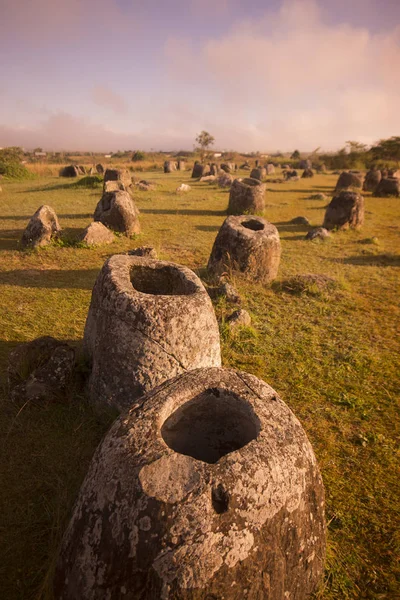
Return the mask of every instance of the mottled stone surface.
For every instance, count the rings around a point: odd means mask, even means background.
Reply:
[[[266,178],[267,174],[267,170],[263,167],[257,167],[252,170],[250,174],[250,177],[256,179],[260,181],[262,181]]]
[[[219,168],[217,164],[215,163],[211,163],[210,168],[210,175],[212,175],[217,176],[219,172]]]
[[[128,251],[127,255],[131,255],[145,257],[156,259],[157,257],[157,253],[155,248],[150,246],[142,246],[129,251]]]
[[[239,326],[251,326],[251,317],[249,313],[244,309],[238,309],[228,316],[226,320],[229,326],[233,329]]]
[[[235,179],[231,185],[228,208],[228,214],[236,215],[253,214],[264,211],[265,205],[265,199],[266,185],[257,179],[251,178],[244,178],[242,179]]]
[[[304,178],[310,178],[314,177],[314,173],[312,169],[310,168],[308,168],[304,170],[301,177]]]
[[[83,232],[79,240],[89,245],[94,245],[109,244],[113,242],[115,238],[113,232],[100,222],[92,222]]]
[[[294,181],[299,179],[298,174],[299,173],[295,170],[286,170],[282,172],[286,181]]]
[[[165,161],[164,164],[164,173],[170,173],[176,170],[176,163],[173,161]]]
[[[105,170],[105,168],[102,164],[98,163],[95,168],[96,168],[97,173],[102,174],[104,174]]]
[[[326,210],[324,219],[323,228],[328,230],[335,229],[347,229],[349,228],[356,229],[362,226],[364,222],[364,199],[359,193],[343,190],[333,197]]]
[[[223,174],[218,176],[217,183],[218,187],[223,188],[230,188],[233,182],[233,176],[229,174],[225,173]]]
[[[211,301],[200,279],[189,269],[172,263],[129,255],[115,255],[106,261],[95,283],[84,333],[84,350],[92,364],[89,388],[91,400],[100,405],[111,405],[121,410],[129,406],[132,400],[163,382],[185,371],[197,368],[220,365],[220,351],[219,330]]]
[[[388,178],[382,178],[377,187],[373,195],[376,197],[386,197],[393,196],[400,197],[400,179],[396,178],[392,178],[386,177]]]
[[[76,165],[69,165],[64,167],[60,170],[59,175],[61,177],[78,177],[80,173],[79,167]]]
[[[103,192],[123,191],[127,191],[127,189],[123,183],[119,180],[108,180],[103,182]]]
[[[311,230],[306,234],[305,239],[308,240],[313,240],[317,239],[324,240],[329,237],[331,236],[330,232],[326,229],[322,227],[318,227]]]
[[[276,227],[261,217],[241,215],[243,216],[230,216],[224,222],[215,240],[208,264],[208,270],[215,275],[219,275],[231,269],[243,272],[256,281],[268,283],[276,277],[279,266],[281,251],[281,245],[278,231]]]
[[[371,169],[366,175],[363,185],[363,190],[366,191],[374,192],[382,178],[381,170]]]
[[[116,421],[97,450],[81,489],[70,523],[64,536],[55,572],[54,587],[56,600],[92,600],[114,599],[138,600],[305,600],[316,589],[323,575],[326,531],[324,515],[324,491],[321,477],[313,450],[299,421],[271,387],[253,376],[232,370],[215,368],[192,371],[164,384],[140,400]]]
[[[129,171],[125,169],[107,169],[104,174],[104,182],[111,181],[119,181],[123,184],[125,189],[128,189],[132,182],[132,177]]]
[[[194,178],[200,178],[202,177],[210,174],[210,165],[208,164],[202,164],[198,162],[194,164],[191,177]]]
[[[57,237],[60,234],[61,230],[56,213],[49,205],[42,205],[34,214],[31,218],[22,236],[20,244],[22,248],[32,248],[44,246],[50,243],[52,239]]]
[[[94,215],[94,221],[99,221],[112,230],[129,235],[140,233],[139,212],[134,202],[128,192],[122,191],[115,191],[113,192],[105,192],[96,207]]]
[[[358,172],[342,172],[339,177],[334,191],[339,191],[350,187],[357,188],[361,189],[363,185],[364,177],[362,173]]]
[[[184,171],[186,168],[186,162],[183,160],[178,160],[176,164],[177,166],[177,170]]]
[[[30,401],[59,399],[66,387],[71,377],[75,362],[75,350],[64,342],[59,341],[49,336],[44,336],[18,346],[10,353],[8,361],[8,382],[10,398],[15,401]]]
[[[265,167],[267,172],[267,175],[270,175],[275,174],[275,167],[272,163],[268,163]]]
[[[228,173],[233,173],[235,170],[235,164],[233,163],[223,163],[220,165],[220,169],[225,172]]]

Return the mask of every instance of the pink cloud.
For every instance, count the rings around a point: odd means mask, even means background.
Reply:
[[[117,114],[124,114],[128,113],[129,108],[127,103],[123,97],[108,87],[103,85],[96,85],[91,92],[91,97],[94,103],[102,107],[109,109]]]

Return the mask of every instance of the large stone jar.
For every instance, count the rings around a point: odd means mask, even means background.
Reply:
[[[116,421],[96,451],[63,540],[55,574],[55,597],[59,600],[100,600],[107,598],[133,600],[203,600],[208,599],[245,600],[305,600],[317,587],[323,574],[325,550],[324,490],[315,455],[299,421],[271,387],[253,376],[227,369],[213,368],[187,372],[143,397]]]
[[[185,371],[201,367],[219,366],[221,362],[220,355],[219,329],[211,301],[201,281],[191,270],[173,263],[135,256],[115,255],[106,261],[94,286],[84,334],[84,350],[92,365],[89,387],[90,398],[94,404],[113,406],[120,410],[130,406],[132,400],[167,380]]]
[[[219,275],[231,269],[243,272],[249,277],[262,283],[268,283],[277,277],[281,253],[281,245],[278,231],[276,227],[261,217],[241,215],[243,216],[231,216],[226,219],[220,229],[214,243],[208,263],[208,269],[212,275]]]
[[[359,193],[343,190],[335,195],[327,207],[324,218],[323,227],[328,230],[335,229],[358,229],[364,224],[364,198]]]
[[[242,179],[235,179],[231,187],[228,208],[228,214],[240,215],[245,214],[253,214],[264,211],[265,205],[265,199],[266,185],[259,180],[254,178],[246,178]]]

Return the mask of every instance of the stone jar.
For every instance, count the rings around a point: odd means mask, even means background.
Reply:
[[[277,228],[266,220],[260,217],[243,216],[231,216],[226,219],[220,229],[214,243],[208,263],[208,270],[215,275],[220,275],[230,269],[241,271],[256,281],[263,283],[268,283],[276,278],[280,262],[281,248],[279,234]]]
[[[164,164],[164,173],[170,173],[176,170],[176,163],[172,161],[165,161]]]
[[[362,188],[364,180],[363,174],[359,172],[342,172],[339,177],[335,188],[335,192],[344,189],[351,187],[356,188]]]
[[[263,211],[265,207],[265,199],[266,185],[257,179],[251,178],[246,178],[242,179],[235,179],[231,187],[228,208],[228,214],[240,215],[245,214],[252,214]]]
[[[376,197],[386,197],[393,196],[400,197],[400,179],[393,177],[382,178],[377,186],[375,191],[373,195]]]
[[[104,174],[104,182],[111,181],[120,181],[123,185],[126,190],[131,186],[132,182],[132,177],[129,171],[125,169],[119,170],[121,169],[107,169]]]
[[[305,600],[316,589],[323,575],[326,538],[323,484],[313,450],[299,421],[271,387],[254,376],[228,369],[212,368],[189,372],[168,382],[142,398],[116,421],[97,450],[83,484],[70,522],[63,539],[55,573],[54,588],[56,600],[102,600],[106,598],[133,600],[245,600]]]
[[[266,178],[267,174],[267,169],[263,167],[257,167],[252,170],[250,174],[250,178],[256,179],[260,181],[264,180]]]
[[[380,170],[372,169],[371,170],[367,172],[364,182],[363,186],[363,190],[366,191],[374,192],[376,189],[382,178],[382,175]]]
[[[96,207],[94,214],[94,221],[98,221],[107,227],[117,232],[123,233],[128,236],[135,234],[139,234],[141,230],[139,218],[139,211],[137,207],[129,193],[125,191],[114,191],[110,192],[104,192]]]
[[[196,162],[193,167],[191,178],[200,178],[204,176],[209,175],[211,170],[209,164],[204,165],[198,162]]]
[[[328,230],[335,229],[339,229],[344,230],[349,228],[353,229],[357,229],[363,225],[364,221],[364,198],[359,193],[343,190],[339,194],[335,195],[329,204],[326,210],[323,224],[323,228]]]
[[[115,255],[106,261],[95,283],[84,333],[84,350],[92,365],[89,387],[90,400],[97,405],[109,405],[121,410],[130,406],[132,399],[140,396],[165,381],[188,370],[203,367],[217,366],[221,365],[219,331],[211,300],[199,278],[188,268],[171,263],[133,255]]]

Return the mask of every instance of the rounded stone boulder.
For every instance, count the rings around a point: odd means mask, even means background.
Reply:
[[[277,228],[266,220],[260,217],[243,216],[231,216],[226,219],[219,231],[214,243],[208,263],[208,271],[214,275],[219,275],[231,269],[243,272],[256,281],[263,283],[268,283],[277,277],[281,252],[281,247],[279,235]]]
[[[253,169],[250,174],[250,178],[253,178],[258,180],[261,181],[265,179],[267,175],[267,171],[266,168],[262,167],[258,167],[254,169]]]
[[[111,192],[105,192],[96,207],[94,215],[94,221],[99,221],[104,225],[114,231],[121,232],[128,236],[140,233],[139,212],[129,193],[125,191],[115,191]]]
[[[362,188],[364,178],[361,172],[342,172],[339,177],[335,188],[335,192],[343,189],[350,188]]]
[[[376,197],[388,197],[393,196],[400,197],[400,179],[394,177],[392,178],[386,177],[388,178],[382,178],[377,187],[373,195]]]
[[[100,222],[96,221],[90,224],[82,233],[79,239],[82,243],[92,246],[105,244],[109,244],[113,242],[115,238],[113,232]]]
[[[34,214],[31,218],[26,228],[23,233],[20,244],[22,248],[33,248],[45,246],[51,242],[51,240],[57,238],[61,232],[61,230],[57,216],[53,208],[47,205],[42,205]]]
[[[266,185],[257,179],[251,178],[244,178],[242,179],[235,179],[231,185],[228,208],[228,214],[235,215],[252,214],[263,211],[265,207],[265,199]]]
[[[301,178],[310,178],[314,177],[314,173],[312,169],[310,168],[306,168],[301,176]]]
[[[326,542],[323,483],[313,450],[299,421],[271,387],[254,376],[228,369],[214,368],[193,371],[168,382],[140,400],[114,423],[95,453],[63,539],[55,570],[54,595],[57,600],[98,600],[106,598],[125,598],[129,600],[191,600],[222,599],[305,600],[316,590],[323,576]]]
[[[89,387],[90,397],[94,404],[113,406],[120,410],[130,406],[132,398],[136,398],[172,377],[189,370],[202,367],[217,366],[221,365],[219,331],[212,303],[201,281],[190,269],[168,262],[128,255],[115,255],[106,261],[95,283],[84,333],[84,350],[92,365]]]
[[[363,196],[356,192],[347,191],[343,190],[338,194],[333,197],[326,210],[324,219],[323,228],[328,230],[335,229],[339,229],[343,230],[349,228],[356,229],[362,226],[364,222],[364,201]]]
[[[366,191],[374,192],[382,178],[382,175],[380,170],[372,169],[371,170],[367,172],[363,185],[363,190]]]

